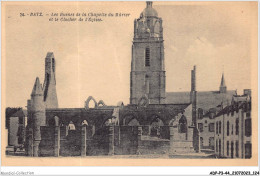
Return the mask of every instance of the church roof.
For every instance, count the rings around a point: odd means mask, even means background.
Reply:
[[[218,91],[203,91],[197,92],[197,108],[200,108],[204,110],[209,110],[210,108],[214,108],[221,104],[222,102],[225,104],[227,104],[231,102],[233,95],[237,94],[235,90],[230,90],[225,93],[221,93]],[[185,103],[189,103],[190,101],[190,92],[167,92],[166,95],[166,103],[169,104],[173,103],[174,104],[181,103],[179,104]]]
[[[140,16],[143,17],[157,17],[158,15],[157,11],[152,7],[152,2],[151,1],[147,1],[146,3],[147,5],[145,9],[143,11]]]
[[[40,81],[38,77],[37,76],[35,83],[31,94],[32,96],[35,95],[43,95],[43,91],[42,86],[40,83]]]
[[[234,102],[245,102],[250,100],[250,97],[248,95],[245,95],[241,96],[234,96],[233,99]]]

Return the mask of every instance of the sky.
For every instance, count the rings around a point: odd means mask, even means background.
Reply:
[[[4,72],[3,76],[4,80],[5,100],[7,107],[25,107],[31,93],[36,77],[40,77],[40,82],[44,83],[44,63],[47,52],[53,52],[56,60],[56,86],[59,104],[60,108],[71,107],[84,107],[84,102],[89,96],[93,96],[97,101],[102,100],[108,105],[114,105],[121,101],[128,105],[130,94],[130,79],[131,47],[133,39],[133,33],[134,19],[138,18],[145,7],[145,2],[94,2],[68,3],[57,2],[51,4],[47,2],[6,5],[3,12],[5,16],[4,23],[4,49]],[[253,38],[254,33],[257,28],[257,3],[241,2],[196,3],[184,2],[180,3],[174,2],[154,2],[153,6],[163,20],[166,76],[166,92],[181,91],[190,91],[190,71],[193,65],[197,65],[197,91],[218,90],[223,71],[228,90],[237,90],[241,94],[243,89],[251,88],[252,66],[252,60],[256,59],[252,52],[255,45]],[[47,16],[39,17],[19,17],[20,13],[31,13],[29,12],[58,13],[92,12],[97,13],[130,13],[130,17],[104,17],[102,22],[51,22]]]

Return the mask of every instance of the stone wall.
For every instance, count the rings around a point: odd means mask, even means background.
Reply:
[[[193,152],[192,143],[192,128],[188,128],[189,135],[186,133],[179,133],[177,129],[172,126],[163,126],[159,127],[159,131],[157,136],[150,136],[149,127],[145,126],[104,126],[97,130],[93,130],[93,126],[85,126],[85,125],[73,130],[69,130],[67,126],[57,127],[59,126],[53,127],[47,126],[41,127],[41,135],[42,139],[39,146],[39,156],[86,156],[109,155],[144,155],[159,154],[159,155],[175,153],[179,151]],[[27,152],[29,156],[33,155],[28,147],[29,151]],[[29,141],[28,146],[32,145]]]

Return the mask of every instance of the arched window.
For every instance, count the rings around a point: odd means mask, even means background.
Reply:
[[[111,126],[112,124],[112,118],[108,118],[103,124],[103,128],[105,126]]]
[[[149,94],[149,88],[150,90],[149,85],[150,87],[149,82],[149,76],[147,74],[145,77],[145,90],[146,94]]]
[[[140,126],[139,121],[138,123],[137,119],[133,118],[135,119],[132,119],[128,124],[128,126]]]
[[[179,124],[178,129],[179,133],[186,133],[187,131],[187,120],[185,116],[183,114],[179,121]]]
[[[154,117],[156,118],[152,121],[151,126],[150,132],[151,136],[160,136],[160,132],[161,128],[159,127],[164,126],[164,124],[162,120],[158,117]]]
[[[88,126],[88,123],[85,119],[82,123],[82,126],[85,126],[83,125]]]
[[[70,122],[68,126],[69,130],[76,130],[75,127],[74,123],[71,121]]]
[[[150,49],[148,46],[145,50],[145,66],[148,67],[150,66]]]

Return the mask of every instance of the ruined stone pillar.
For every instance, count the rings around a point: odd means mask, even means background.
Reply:
[[[34,140],[33,145],[33,155],[34,157],[38,157],[39,155],[38,156],[39,151],[39,147],[40,141],[38,141]]]
[[[33,156],[33,131],[30,127],[28,134],[28,146],[27,150],[28,152],[28,156]]]
[[[55,137],[54,141],[55,139],[55,143],[54,146],[55,144],[54,149],[54,156],[57,157],[59,156],[60,148],[60,128],[61,127],[57,126],[55,128]]]
[[[200,142],[201,144],[200,137],[200,133],[198,129],[196,130],[198,131],[197,135],[198,133],[197,138],[197,148],[196,152],[199,153],[201,149],[200,148]]]
[[[86,144],[87,133],[86,126],[82,126],[81,135],[81,156],[86,156],[86,150],[87,142]]]
[[[108,155],[114,155],[114,126],[109,126],[109,150]]]
[[[137,154],[141,154],[141,149],[140,151],[141,147],[141,143],[142,131],[142,126],[138,126],[137,139]]]
[[[199,153],[200,151],[200,136],[198,128],[196,126],[194,127],[193,140],[193,147],[195,151],[195,152]]]
[[[170,137],[170,145],[169,154],[173,154],[174,152],[174,127],[172,126],[169,127]]]

